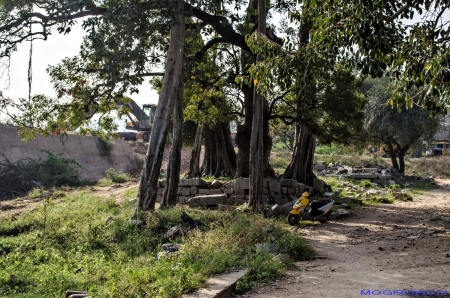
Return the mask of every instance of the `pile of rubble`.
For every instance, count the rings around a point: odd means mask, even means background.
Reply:
[[[327,165],[325,162],[319,162],[314,165],[314,170],[318,176],[338,176],[343,178],[360,179],[369,180],[382,185],[388,185],[401,184],[401,179],[408,180],[423,181],[429,183],[434,183],[433,177],[410,176],[400,175],[396,169],[384,167],[377,165],[372,165],[368,164],[362,167],[355,167],[344,165],[340,163],[331,163]]]

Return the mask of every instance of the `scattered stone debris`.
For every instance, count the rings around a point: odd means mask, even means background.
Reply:
[[[182,220],[181,226],[174,226],[167,231],[163,236],[164,240],[167,240],[172,239],[176,237],[182,233],[186,233],[196,228],[200,228],[203,224],[199,221],[196,220],[191,217],[186,213],[184,211],[181,215],[181,222]]]
[[[181,245],[180,244],[172,243],[166,243],[161,246],[162,251],[157,254],[157,260],[161,259],[161,258],[170,256],[179,251],[181,247]]]
[[[132,219],[128,220],[129,223],[135,225],[135,226],[139,226],[143,224],[143,221],[141,220],[133,220]]]
[[[66,293],[66,298],[87,298],[89,297],[87,292],[85,291],[79,291],[67,290]]]

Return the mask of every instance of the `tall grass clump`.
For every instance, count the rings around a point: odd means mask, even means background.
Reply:
[[[111,168],[106,171],[106,175],[107,179],[108,179],[115,183],[122,183],[126,182],[130,180],[130,176],[128,174],[124,173],[120,173],[116,172],[113,168]]]

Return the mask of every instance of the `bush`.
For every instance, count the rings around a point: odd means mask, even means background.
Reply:
[[[118,173],[112,168],[111,168],[106,171],[107,180],[108,179],[115,183],[123,183],[130,180],[130,178],[128,174],[124,173]]]
[[[285,158],[278,156],[271,159],[270,163],[274,169],[286,169],[289,163]]]
[[[100,138],[96,138],[98,148],[102,156],[109,157],[114,147],[114,143]]]
[[[49,150],[41,150],[41,152],[47,153],[48,157],[45,161],[40,158],[36,159],[30,159],[28,162],[21,165],[27,173],[30,179],[38,182],[47,187],[55,187],[64,185],[77,186],[81,184],[80,177],[78,171],[82,166],[74,159],[63,157],[63,153],[56,154]]]

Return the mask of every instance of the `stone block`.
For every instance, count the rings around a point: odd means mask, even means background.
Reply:
[[[298,185],[299,184],[297,180],[293,179],[284,179],[279,182],[281,182],[281,186],[292,187],[294,187]]]
[[[178,196],[178,203],[181,204],[185,204],[186,203],[185,200],[185,196]]]
[[[249,200],[250,198],[250,196],[249,195],[245,195],[244,198],[245,200]]]
[[[234,194],[235,190],[234,192],[234,189],[225,189],[225,193],[226,193],[230,195]]]
[[[278,180],[270,179],[268,181],[269,190],[272,192],[280,193],[281,191],[280,186],[280,182]]]
[[[276,205],[273,205],[271,209],[274,216],[275,215],[279,215],[283,213],[279,205],[278,204],[274,204]]]
[[[273,197],[273,198],[276,204],[280,205],[280,206],[284,204],[285,202],[281,194],[278,194]]]
[[[191,186],[190,189],[190,194],[193,195],[197,194],[198,192],[198,188],[199,190],[198,186]]]
[[[351,198],[343,197],[337,197],[333,198],[333,199],[336,205],[344,204],[348,204],[351,200]]]
[[[205,195],[193,197],[188,200],[187,204],[190,206],[212,206],[220,204],[227,204],[227,202],[228,198],[227,198],[226,194],[216,194],[214,195]]]
[[[268,195],[269,193],[269,192],[268,188],[264,188],[263,190],[263,194]]]
[[[238,195],[245,195],[245,190],[243,189],[235,189],[235,194]]]
[[[207,182],[199,178],[196,178],[192,179],[188,179],[190,184],[190,186],[207,186],[208,184]]]
[[[245,195],[236,195],[238,194],[234,195],[234,198],[237,199],[244,199],[245,197]]]
[[[240,178],[236,180],[235,181],[235,190],[244,190],[249,189],[249,179],[247,178]]]
[[[202,188],[198,189],[198,194],[206,195],[210,194],[210,190],[209,189],[205,189]]]
[[[314,165],[314,171],[322,171],[326,169],[326,165],[320,164],[316,164],[318,165]]]
[[[275,196],[277,193],[273,191],[270,191],[270,197],[273,197],[271,198],[275,197]]]
[[[189,196],[190,194],[190,187],[183,187],[182,190],[182,195],[185,196]]]
[[[223,187],[227,189],[234,189],[235,183],[235,181],[233,180],[225,183],[224,183]]]
[[[313,181],[314,186],[314,190],[319,193],[322,193],[324,189],[325,183],[321,180],[317,178],[314,178]]]
[[[157,194],[160,195],[162,195],[164,192],[164,188],[158,188],[157,190]]]
[[[219,188],[223,186],[224,183],[220,181],[216,180],[215,180],[211,183],[211,187],[215,188]]]
[[[363,167],[362,172],[367,173],[376,173],[374,174],[378,173],[378,168],[364,168]]]
[[[263,180],[263,187],[267,188],[268,186],[268,179],[267,178]]]
[[[221,189],[210,189],[210,193],[211,195],[214,194],[222,194],[223,193]]]
[[[269,203],[269,199],[270,199],[268,195],[263,195],[263,204],[266,205]]]
[[[379,175],[377,174],[365,174],[361,173],[359,174],[351,174],[350,173],[349,178],[356,179],[378,179]]]
[[[287,187],[281,187],[281,193],[283,194],[287,194],[288,192],[288,191]]]
[[[166,185],[166,180],[161,180],[161,187],[165,187]]]
[[[178,195],[182,195],[182,190],[183,188],[182,187],[178,187],[177,195],[178,193]]]
[[[297,194],[303,194],[304,190],[305,192],[305,187],[306,185],[302,183],[299,183],[298,185]]]
[[[157,194],[156,203],[160,203],[161,205],[162,201],[162,195],[158,195]]]

